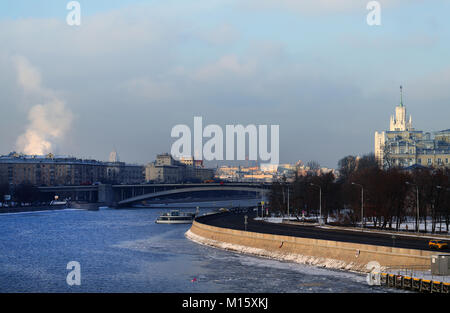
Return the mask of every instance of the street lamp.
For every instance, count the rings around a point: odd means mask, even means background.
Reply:
[[[356,182],[352,182],[352,185],[356,185],[361,187],[361,229],[363,228],[364,222],[363,208],[364,198],[364,189],[363,185],[355,183]]]
[[[311,186],[315,186],[319,188],[319,222],[320,224],[320,220],[322,217],[322,212],[321,214],[322,207],[321,202],[322,204],[322,195],[321,186],[311,183],[310,184]]]
[[[407,185],[411,185],[416,187],[416,201],[417,211],[416,228],[416,232],[419,232],[419,196],[418,185],[411,183],[407,181],[406,183]]]
[[[289,193],[290,189],[288,184],[287,189],[287,213],[289,221],[290,221],[290,195]]]
[[[441,210],[439,213],[439,230],[441,233],[442,229],[442,221]],[[441,186],[436,186],[437,189],[443,190],[445,191],[443,192],[448,191],[450,190],[450,188],[445,188]]]

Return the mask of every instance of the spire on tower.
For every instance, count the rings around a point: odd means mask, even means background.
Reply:
[[[400,95],[401,97],[400,106],[403,107],[402,92],[402,88],[403,90],[402,85],[400,85]]]

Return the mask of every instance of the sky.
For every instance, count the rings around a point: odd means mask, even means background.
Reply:
[[[279,125],[279,156],[281,164],[314,160],[327,167],[336,167],[338,160],[347,155],[362,155],[374,151],[374,132],[388,129],[389,119],[400,99],[399,86],[403,85],[403,101],[417,130],[436,131],[450,128],[450,39],[450,2],[443,0],[398,0],[380,1],[381,25],[369,26],[365,20],[370,11],[365,0],[183,0],[148,1],[116,0],[80,1],[81,25],[69,26],[66,21],[68,0],[2,0],[0,4],[0,153],[37,151],[107,160],[110,152],[116,149],[122,161],[145,164],[155,159],[157,153],[169,152],[176,138],[170,138],[174,125],[185,124],[193,128],[194,116],[202,116],[204,124],[231,125]]]

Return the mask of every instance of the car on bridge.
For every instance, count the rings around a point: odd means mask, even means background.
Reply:
[[[447,249],[448,247],[448,243],[441,240],[430,240],[428,246],[429,244],[429,248],[432,248],[440,250]]]

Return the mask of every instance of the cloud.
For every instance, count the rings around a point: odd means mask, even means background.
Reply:
[[[255,10],[271,10],[276,9],[289,11],[302,14],[312,14],[316,15],[334,13],[340,13],[360,11],[366,12],[366,7],[370,0],[245,0],[240,2],[240,6]],[[401,5],[406,5],[419,2],[424,0],[378,0],[382,9],[394,7]]]
[[[195,78],[201,80],[207,80],[219,78],[222,76],[231,75],[235,77],[240,76],[246,76],[250,75],[254,72],[255,68],[255,64],[253,62],[243,63],[239,61],[237,55],[225,55],[220,57],[216,62],[204,65],[204,66],[198,69],[194,75]]]
[[[234,42],[239,39],[240,35],[239,31],[232,25],[228,23],[224,23],[217,26],[212,29],[204,31],[199,31],[199,37],[209,43],[216,45],[223,45],[230,44]]]
[[[123,84],[123,90],[128,93],[152,101],[160,101],[180,99],[176,88],[170,81],[160,80],[149,78],[136,78],[128,81]]]
[[[19,85],[27,92],[38,92],[38,93],[42,92],[41,81],[41,77],[39,72],[33,67],[29,64],[28,60],[21,56],[12,57],[17,70],[17,76]]]

